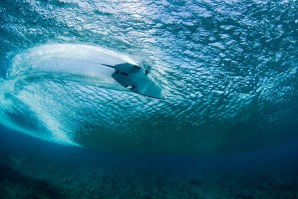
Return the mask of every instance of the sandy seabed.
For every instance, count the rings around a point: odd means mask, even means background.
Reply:
[[[130,199],[134,198],[153,199],[161,198],[178,199],[188,198],[199,199],[252,199],[256,198],[269,199],[275,198],[284,199],[293,199],[298,198],[298,168],[294,165],[287,165],[285,170],[280,166],[270,170],[236,166],[232,168],[223,167],[223,168],[205,165],[203,169],[200,165],[183,165],[175,166],[175,160],[167,164],[158,162],[162,159],[148,159],[144,161],[156,160],[156,162],[149,166],[145,162],[140,163],[143,159],[136,158],[109,160],[103,158],[92,161],[89,157],[79,157],[83,154],[79,153],[77,157],[65,158],[67,154],[57,155],[52,151],[43,151],[44,155],[15,151],[2,151],[0,162],[0,198],[11,199],[23,199],[32,198],[36,199],[63,198],[119,199]]]

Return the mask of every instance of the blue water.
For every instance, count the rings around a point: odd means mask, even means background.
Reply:
[[[1,125],[0,142],[0,198],[57,198],[61,197],[76,198],[298,198],[297,154],[298,150],[298,101],[298,47],[298,3],[294,0],[267,1],[215,0],[188,1],[164,0],[160,1],[142,0],[117,1],[65,0],[36,1],[32,0],[1,0],[0,5],[0,121]],[[41,76],[31,69],[33,64],[49,52],[55,54],[74,53],[75,47],[61,52],[54,44],[70,44],[85,45],[107,49],[123,54],[135,60],[148,69],[151,76],[164,89],[165,99],[155,99],[131,92],[93,83],[84,69],[67,66],[67,70],[45,70]],[[48,142],[53,136],[56,143]]]

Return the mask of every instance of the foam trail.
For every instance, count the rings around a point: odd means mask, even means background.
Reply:
[[[98,47],[82,45],[62,44],[53,44],[33,48],[16,56],[13,61],[7,73],[7,80],[0,80],[1,84],[1,109],[0,115],[2,123],[7,126],[16,130],[47,140],[65,144],[78,145],[74,140],[73,130],[65,127],[65,123],[61,120],[60,115],[63,108],[61,102],[68,103],[67,101],[76,98],[68,98],[66,94],[62,95],[64,100],[55,97],[59,96],[52,93],[58,88],[64,90],[66,88],[72,89],[77,88],[77,92],[84,93],[81,95],[88,95],[83,92],[89,92],[89,95],[99,95],[93,90],[89,91],[89,88],[117,90],[123,92],[127,92],[127,90],[118,84],[111,76],[115,69],[101,65],[106,64],[114,65],[125,62],[136,64],[136,62],[127,56],[105,49]],[[79,101],[84,99],[75,99]]]

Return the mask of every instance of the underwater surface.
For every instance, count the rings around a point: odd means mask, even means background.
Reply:
[[[261,198],[298,198],[298,17],[298,2],[294,0],[265,1],[251,0],[199,0],[195,1],[163,0],[159,1],[143,0],[116,1],[112,0],[0,0],[0,198],[192,198],[207,199],[236,198],[242,199]],[[121,60],[140,67],[148,74],[140,85],[145,91],[137,87],[125,88],[126,79],[119,81],[111,76],[112,69],[98,67],[98,62],[107,66],[122,64]],[[154,85],[153,94],[159,93],[157,98],[146,95],[146,85]]]

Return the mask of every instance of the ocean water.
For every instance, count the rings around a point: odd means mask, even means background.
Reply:
[[[298,44],[298,2],[294,0],[264,1],[250,0],[203,0],[193,1],[163,0],[159,1],[143,0],[113,1],[77,0],[0,0],[0,198],[190,198],[211,199],[234,198],[244,199],[259,198],[298,198]],[[149,71],[149,76],[161,86],[164,99],[151,98],[128,90],[105,79],[99,83],[102,73],[98,70],[92,70],[87,59],[85,65],[79,65],[75,62],[68,62],[59,65],[48,63],[41,66],[39,61],[51,57],[68,56],[98,59],[98,48],[128,60],[133,60]]]

